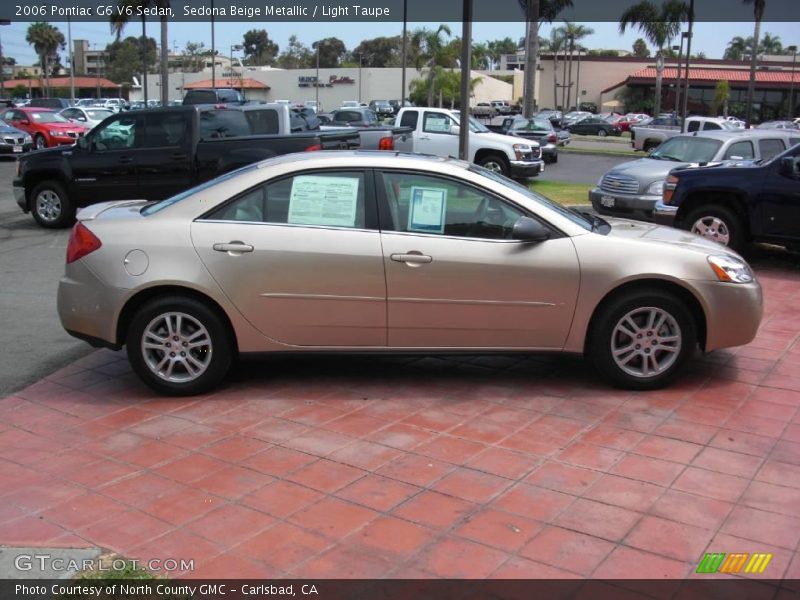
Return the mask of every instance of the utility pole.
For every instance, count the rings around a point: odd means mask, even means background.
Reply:
[[[360,104],[362,101],[362,56],[360,53],[359,57],[358,84],[358,100]]]
[[[686,118],[687,113],[689,90],[689,76],[691,53],[691,43],[693,34],[694,14],[694,0],[690,0],[688,15],[689,24],[687,36],[686,59],[685,67],[682,103],[681,116],[682,120]]]
[[[789,96],[787,114],[787,119],[792,120],[794,113],[794,89],[795,71],[797,52],[798,48],[795,44],[786,48],[786,50],[792,52],[793,56],[791,74],[791,78]]]
[[[215,69],[216,62],[215,39],[214,9],[214,0],[211,0],[211,48],[212,70],[212,89],[216,87],[216,67]]]
[[[74,58],[71,34],[71,21],[69,17],[67,18],[68,30],[69,63],[70,67],[70,101],[73,106],[75,103],[75,91],[74,68]],[[0,69],[2,66],[0,64]]]
[[[148,101],[148,84],[147,79],[148,75],[147,70],[147,54],[146,19],[144,15],[141,17],[142,23],[142,34],[141,49],[143,73],[143,95],[145,108],[147,107]]]
[[[4,68],[5,67],[4,62],[2,50],[2,43],[0,40],[0,95],[4,95],[5,91],[5,87]],[[10,25],[11,21],[4,19],[0,21],[0,26]]]
[[[316,56],[316,73],[315,90],[316,108],[319,112],[319,86],[320,82],[319,80],[320,58],[320,43],[321,42],[317,41]]]
[[[462,29],[461,81],[461,88],[460,93],[461,97],[459,143],[459,159],[464,160],[469,160],[469,150],[470,114],[469,110],[470,92],[472,36],[472,0],[463,0]]]
[[[401,66],[402,70],[401,81],[402,90],[401,92],[399,109],[405,107],[406,89],[406,65],[407,43],[407,0],[404,0],[403,5],[403,30],[402,39]]]

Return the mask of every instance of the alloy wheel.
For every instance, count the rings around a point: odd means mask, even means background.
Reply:
[[[631,376],[644,379],[655,377],[669,369],[678,358],[681,352],[683,339],[680,328],[675,317],[663,309],[656,307],[641,307],[628,312],[618,321],[612,332],[610,344],[613,360],[620,369]]]
[[[146,327],[141,338],[141,350],[146,364],[152,373],[161,379],[175,383],[187,383],[195,380],[205,373],[211,363],[212,355],[212,344],[209,332],[199,320],[183,312],[169,312],[156,316]]]
[[[38,216],[46,223],[52,223],[56,221],[60,218],[62,210],[62,204],[61,199],[57,193],[52,190],[44,189],[35,197],[35,209]]]
[[[727,246],[730,242],[730,229],[725,221],[715,216],[703,216],[693,223],[690,231],[703,237]]]

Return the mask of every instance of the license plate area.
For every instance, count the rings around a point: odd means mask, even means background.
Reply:
[[[615,206],[615,198],[610,196],[604,196],[606,195],[602,196],[601,195],[600,204],[605,207],[612,208]]]

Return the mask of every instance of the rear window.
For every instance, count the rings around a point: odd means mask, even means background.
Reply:
[[[763,160],[767,160],[781,153],[785,150],[783,142],[778,139],[762,139],[758,141],[761,157]]]
[[[247,119],[242,111],[236,110],[209,110],[200,113],[200,139],[218,139],[251,135],[251,129]]]
[[[217,101],[217,96],[215,92],[210,90],[194,90],[187,92],[183,102],[185,104],[215,104]]]

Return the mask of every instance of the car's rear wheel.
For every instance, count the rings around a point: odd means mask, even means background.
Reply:
[[[195,299],[177,296],[171,296],[149,301],[134,315],[129,327],[126,340],[128,357],[133,369],[146,384],[159,392],[174,395],[193,395],[206,392],[218,385],[226,375],[232,362],[235,350],[229,326],[212,308]]]
[[[32,190],[30,198],[31,210],[35,220],[42,226],[48,228],[57,228],[69,226],[74,222],[76,209],[74,205],[69,198],[63,185],[55,181],[46,181],[39,184]]]
[[[495,154],[491,154],[486,156],[485,156],[478,161],[478,164],[492,171],[508,177],[510,173],[510,169],[506,160],[502,156]]]
[[[658,147],[661,143],[654,141],[646,141],[643,145],[643,149],[645,152],[649,152],[653,150]]]
[[[42,149],[47,148],[47,143],[45,137],[41,134],[36,134],[34,138],[34,142],[36,150],[37,149]]]
[[[599,129],[597,133],[598,136],[602,137],[606,137],[607,135],[607,131],[604,129]]]
[[[740,218],[732,210],[720,205],[710,204],[701,206],[691,211],[683,221],[684,227],[693,233],[731,248],[737,251],[741,249],[745,242],[745,228]]]
[[[671,293],[656,290],[642,290],[618,296],[601,309],[594,317],[590,340],[589,354],[600,374],[616,385],[628,389],[644,390],[660,388],[674,379],[682,365],[694,350],[697,342],[696,325],[685,303]]]

